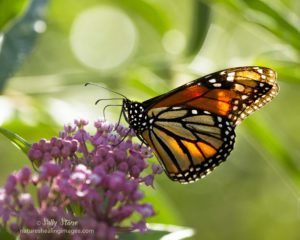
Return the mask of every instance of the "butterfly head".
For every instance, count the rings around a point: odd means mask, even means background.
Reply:
[[[126,120],[132,129],[139,135],[147,128],[148,118],[148,117],[142,104],[143,103],[130,101],[130,100],[125,98],[124,100],[123,98],[123,114]]]

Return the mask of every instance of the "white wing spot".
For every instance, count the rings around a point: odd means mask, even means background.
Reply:
[[[213,86],[216,87],[221,87],[223,85],[220,83],[214,83]]]
[[[234,78],[234,76],[229,76],[225,79],[228,81],[233,82]]]

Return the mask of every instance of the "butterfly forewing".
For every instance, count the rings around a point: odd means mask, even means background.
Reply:
[[[252,112],[260,108],[278,94],[278,86],[276,82],[276,74],[272,69],[261,67],[240,67],[238,68],[232,68],[210,74],[186,84],[170,92],[144,102],[145,108],[149,110],[162,107],[177,106],[184,106],[188,108],[192,108],[206,110],[218,115],[223,116],[231,120],[236,124],[238,124],[247,116]]]

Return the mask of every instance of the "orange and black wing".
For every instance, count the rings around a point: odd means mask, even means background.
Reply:
[[[235,135],[234,130],[235,126],[241,122],[245,117],[255,110],[261,107],[273,98],[278,93],[278,86],[276,83],[276,75],[274,71],[270,69],[261,67],[242,67],[236,68],[228,69],[211,74],[191,82],[172,91],[163,95],[147,101],[143,103],[152,126],[142,133],[142,138],[149,144],[164,167],[167,174],[171,179],[183,183],[191,182],[203,177],[223,161],[225,161],[227,157],[233,148]]]
[[[207,111],[184,108],[172,108],[164,107],[151,111],[153,121],[150,129],[144,131],[142,134],[143,139],[148,143],[163,166],[168,176],[173,180],[183,183],[192,182],[203,177],[223,161],[224,161],[233,148],[235,135],[234,130],[234,125],[230,120]]]
[[[276,74],[272,69],[254,66],[252,67],[243,67],[231,68],[213,73],[188,83],[165,94],[143,102],[144,107],[149,111],[157,108],[177,106],[183,106],[187,108],[206,110],[223,117],[227,118],[235,123],[235,125],[239,124],[244,118],[254,111],[260,108],[277,95],[278,91],[278,86],[276,82]]]

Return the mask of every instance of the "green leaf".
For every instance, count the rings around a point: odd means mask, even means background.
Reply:
[[[210,24],[210,17],[211,9],[209,5],[199,0],[194,0],[194,6],[193,11],[191,28],[191,32],[189,40],[189,43],[187,44],[186,55],[192,57],[198,53],[202,46],[206,37]]]
[[[239,1],[229,0],[228,1],[222,0],[217,0],[217,2],[220,2],[228,7],[232,9],[233,13],[234,14],[260,26],[270,32],[282,41],[288,44],[293,47],[298,51],[300,51],[300,32],[295,24],[291,21],[285,16],[295,14],[294,12],[275,9],[271,3],[267,1],[255,0],[243,0]]]
[[[16,1],[6,0],[1,0],[0,3],[0,32],[3,31],[11,25],[13,21],[15,21],[19,16],[23,14],[29,1],[27,0],[20,0]]]
[[[25,13],[3,36],[0,32],[0,50],[0,91],[2,91],[8,78],[10,78],[23,62],[31,51],[36,41],[36,39],[39,33],[37,28],[34,27],[36,23],[43,24],[42,20],[45,14],[45,8],[49,0],[32,0],[30,5]],[[12,2],[18,2],[16,1],[9,1]]]
[[[16,238],[16,237],[9,233],[6,229],[1,226],[0,227],[0,239],[11,240],[15,240]]]
[[[163,237],[168,237],[168,239],[175,239],[177,240],[186,239],[193,236],[195,231],[189,228],[188,228],[171,225],[157,224],[149,224],[148,227],[149,230],[147,232],[143,233],[138,232],[122,233],[119,234],[119,239],[122,240],[155,240],[160,239]]]
[[[251,14],[251,20],[271,32],[277,37],[295,47],[296,49],[300,50],[300,43],[299,39],[300,37],[300,33],[297,28],[297,27],[288,21],[285,15],[281,15],[279,12],[274,9],[269,5],[259,0],[253,1],[243,1],[253,10],[262,13],[264,16],[264,18],[257,17],[258,14]],[[268,21],[263,21],[265,17]]]
[[[15,146],[21,150],[27,155],[28,152],[31,146],[31,144],[29,143],[24,139],[18,135],[6,129],[2,128],[0,128],[0,133],[1,133],[9,139]]]

